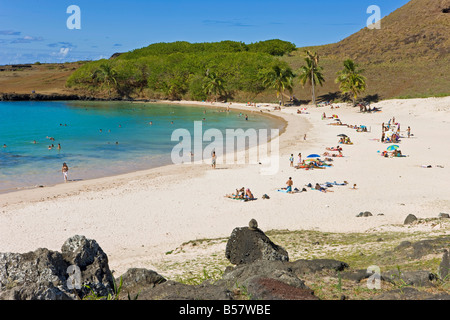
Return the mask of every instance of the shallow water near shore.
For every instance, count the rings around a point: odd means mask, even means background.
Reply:
[[[217,129],[224,133],[228,129],[283,129],[284,123],[276,118],[249,112],[219,108],[156,104],[140,104],[125,102],[43,102],[24,101],[20,102],[0,102],[0,193],[44,185],[50,185],[63,182],[61,167],[65,161],[69,167],[69,180],[76,181],[115,175],[172,164],[171,153],[173,149],[180,141],[170,141],[174,129],[187,129],[194,137],[194,122],[198,121],[202,123],[203,132],[211,128]],[[203,142],[204,147],[212,142]],[[246,113],[250,117],[245,120]]]

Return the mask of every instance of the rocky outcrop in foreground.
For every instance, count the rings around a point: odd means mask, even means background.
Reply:
[[[92,291],[99,295],[104,296],[113,293],[114,279],[108,265],[108,258],[95,240],[90,240],[78,235],[68,239],[63,245],[60,253],[43,248],[37,249],[36,251],[22,254],[16,253],[0,253],[0,299],[9,300],[70,300],[87,297]]]
[[[240,300],[245,299],[268,300],[320,300],[302,278],[308,275],[315,274],[358,282],[370,279],[374,275],[366,270],[350,270],[348,263],[330,259],[322,259],[289,261],[288,253],[285,249],[273,243],[257,226],[256,221],[252,220],[249,227],[241,227],[233,230],[226,247],[226,257],[235,266],[226,268],[221,279],[214,281],[205,281],[198,285],[189,285],[166,279],[154,271],[141,268],[132,268],[115,280],[108,266],[108,258],[96,241],[79,235],[69,238],[63,245],[60,253],[42,248],[24,254],[14,253],[0,253],[0,300],[58,300],[103,299],[174,300]],[[450,300],[450,295],[446,293],[433,294],[418,290],[419,287],[433,286],[448,275],[449,267],[448,251],[443,251],[444,255],[440,267],[439,275],[426,271],[412,271],[404,272],[392,271],[381,273],[378,278],[382,282],[393,282],[400,279],[405,286],[377,295],[374,300],[443,299]],[[423,254],[425,249],[438,250],[448,244],[448,239],[441,239],[439,243],[420,242],[415,244],[403,243],[394,251],[410,256]]]

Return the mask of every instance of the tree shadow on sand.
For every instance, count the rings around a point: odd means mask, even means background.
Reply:
[[[337,100],[341,100],[345,97],[341,94],[342,93],[338,91],[336,92],[331,92],[318,96],[316,100],[318,103],[323,102],[332,102]]]

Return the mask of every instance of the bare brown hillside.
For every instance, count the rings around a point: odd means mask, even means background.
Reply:
[[[407,59],[441,59],[450,56],[450,13],[444,13],[445,9],[450,7],[450,0],[413,0],[381,20],[381,29],[373,29],[365,28],[343,40],[337,43],[322,47],[322,55],[329,58],[350,58],[364,62],[390,62]]]
[[[450,0],[412,0],[381,20],[381,29],[374,29],[364,28],[343,40],[337,43],[315,47],[299,48],[295,54],[285,58],[296,71],[303,63],[304,50],[309,49],[318,52],[321,58],[321,64],[326,81],[323,87],[318,87],[318,96],[322,96],[323,100],[333,100],[339,90],[338,86],[334,81],[336,77],[336,72],[342,69],[343,61],[350,58],[357,62],[365,72],[368,86],[364,96],[382,99],[400,97],[417,97],[450,95]],[[297,98],[304,100],[311,100],[310,89],[298,87],[293,91]]]
[[[42,94],[60,94],[73,93],[73,91],[66,88],[65,86],[67,79],[82,63],[67,63],[63,64],[42,64],[24,65],[28,67],[0,66],[0,93],[12,93],[29,94],[33,91]]]

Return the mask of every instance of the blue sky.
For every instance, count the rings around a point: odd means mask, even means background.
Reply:
[[[298,47],[325,44],[337,42],[365,27],[368,17],[367,8],[371,5],[380,6],[382,18],[410,1],[408,0],[286,0],[282,1],[264,0],[227,0],[223,1],[211,0],[165,0],[69,0],[0,0],[0,65],[13,63],[60,62],[109,58],[114,52],[123,52],[146,46],[152,43],[178,41],[201,42],[212,42],[226,40],[242,41],[248,43],[277,38],[295,43]],[[66,12],[69,5],[77,5],[81,11],[81,29],[68,29],[66,23],[71,14]]]

